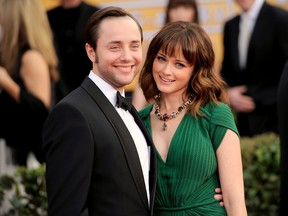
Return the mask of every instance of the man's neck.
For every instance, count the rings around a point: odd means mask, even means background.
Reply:
[[[62,6],[64,9],[68,9],[75,8],[79,6],[81,4],[82,0],[62,0]]]

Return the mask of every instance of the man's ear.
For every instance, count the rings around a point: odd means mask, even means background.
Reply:
[[[85,47],[87,55],[91,62],[95,62],[95,52],[93,48],[87,43],[86,42]]]

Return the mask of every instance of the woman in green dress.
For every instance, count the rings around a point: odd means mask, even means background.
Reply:
[[[180,216],[184,215],[207,216],[221,215],[238,216],[246,216],[247,212],[245,204],[243,176],[239,136],[232,113],[226,102],[226,84],[219,75],[213,70],[215,57],[211,41],[206,33],[199,25],[188,22],[179,21],[168,24],[154,37],[149,46],[146,60],[140,75],[139,82],[147,101],[153,103],[140,111],[140,115],[149,131],[152,137],[157,150],[158,164],[158,177],[154,216]],[[214,197],[214,189],[221,186],[225,208]]]

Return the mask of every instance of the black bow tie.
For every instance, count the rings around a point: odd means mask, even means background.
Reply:
[[[117,98],[116,105],[119,109],[119,107],[125,110],[131,111],[131,106],[133,105],[122,96],[121,95],[119,91],[117,91]]]

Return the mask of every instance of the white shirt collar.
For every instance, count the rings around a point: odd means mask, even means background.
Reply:
[[[115,106],[116,102],[116,96],[117,90],[116,90],[109,84],[100,77],[97,75],[91,70],[88,76],[98,87],[104,94],[113,106]],[[125,92],[124,89],[122,93],[120,92],[123,97],[125,97]]]
[[[241,16],[248,16],[249,18],[250,19],[256,21],[257,18],[261,8],[264,3],[264,0],[255,0],[254,4],[252,6],[247,12],[243,12]]]

